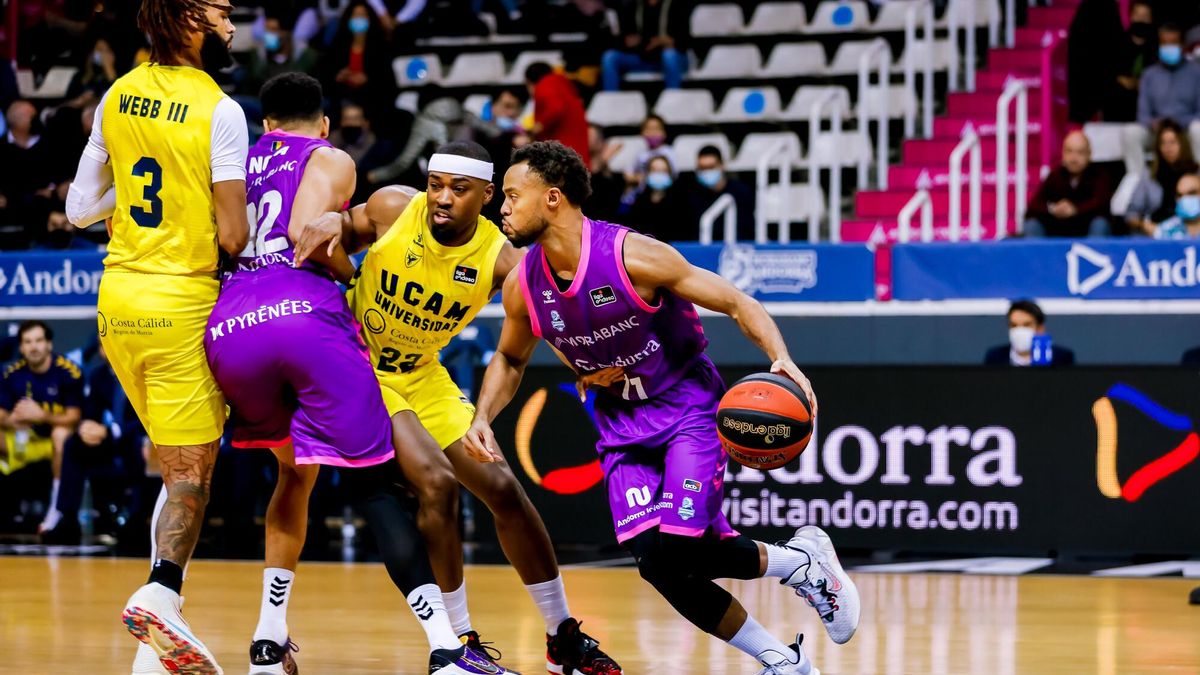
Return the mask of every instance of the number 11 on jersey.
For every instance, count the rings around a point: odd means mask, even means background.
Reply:
[[[642,384],[642,379],[640,376],[631,378],[626,376],[622,393],[623,400],[646,400],[647,398],[645,391]]]

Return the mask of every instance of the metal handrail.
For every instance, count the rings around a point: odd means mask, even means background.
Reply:
[[[911,222],[914,210],[920,209],[921,215],[921,240],[928,243],[934,239],[932,201],[929,191],[925,189],[919,189],[902,209],[898,217],[898,242],[903,243],[909,243],[911,236]]]
[[[790,243],[790,192],[792,172],[792,158],[789,145],[784,141],[779,141],[768,149],[759,159],[756,170],[756,186],[759,197],[755,212],[755,242],[762,245],[768,242],[768,222],[765,203],[765,199],[769,186],[769,174],[772,167],[777,166],[779,173],[781,190],[783,190],[779,211],[778,231],[779,243]],[[772,164],[772,160],[777,154],[781,156],[778,164]]]
[[[915,69],[912,48],[916,44],[917,14],[922,13],[921,19],[924,33],[922,41],[927,46],[923,71],[923,78],[921,100],[921,111],[923,126],[923,136],[930,139],[933,135],[934,90],[933,83],[934,61],[936,42],[934,35],[934,16],[932,0],[916,0],[907,7],[905,18],[905,34],[904,83],[907,91],[915,91]],[[916,129],[915,111],[907,109],[904,112],[904,122],[905,136],[909,138],[915,137]]]
[[[882,38],[876,38],[860,56],[858,66],[858,125],[860,134],[864,137],[868,146],[870,145],[867,97],[872,61],[877,61],[877,75],[881,92],[881,104],[877,112],[876,169],[876,178],[879,189],[887,190],[887,175],[889,131],[889,73],[891,62],[890,45]],[[867,188],[868,166],[866,162],[859,162],[857,189]]]
[[[976,44],[976,27],[977,9],[975,0],[963,0],[967,5],[966,50],[966,91],[975,92],[977,51]],[[947,7],[952,57],[950,62],[949,77],[949,86],[951,91],[960,91],[958,79],[959,67],[958,63],[959,53],[958,31],[963,28],[958,24],[958,13],[954,11],[954,7],[952,3]]]
[[[1004,10],[1005,16],[1005,43],[1008,48],[1015,47],[1016,14],[1014,0],[1004,0],[1005,4]],[[1127,12],[1122,16],[1128,16]]]
[[[1015,100],[1016,109],[1015,170],[1015,219],[1017,223],[1023,223],[1026,207],[1028,176],[1028,89],[1026,84],[1017,78],[1009,81],[997,103],[996,122],[996,141],[997,145],[996,166],[997,213],[997,240],[1008,235],[1008,186],[1009,182],[1008,161],[1009,112],[1009,104]]]
[[[816,150],[822,111],[831,106],[831,133],[835,134],[835,138],[841,138],[842,128],[841,97],[843,90],[831,89],[824,92],[813,102],[810,112],[809,139],[809,184],[819,185],[820,172],[821,168]],[[841,177],[841,163],[835,160],[830,166],[829,212],[831,241],[839,244],[841,222],[840,203]],[[809,219],[809,242],[814,243],[819,241],[819,228],[820,220],[818,212],[814,210]]]
[[[970,153],[969,182],[969,236],[972,241],[979,241],[982,237],[981,217],[982,157],[980,137],[969,123],[964,129],[962,138],[950,156],[949,233],[950,241],[961,241],[961,211],[962,161],[965,154]]]
[[[724,216],[723,229],[723,239],[726,244],[735,244],[737,240],[737,207],[736,202],[731,194],[727,193],[720,196],[704,213],[701,217],[699,225],[699,240],[701,244],[712,244],[714,224],[719,217]]]

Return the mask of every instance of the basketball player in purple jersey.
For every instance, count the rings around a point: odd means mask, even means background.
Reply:
[[[307,501],[320,464],[338,467],[375,533],[389,575],[406,596],[430,643],[430,672],[500,674],[500,670],[461,643],[453,631],[415,520],[395,493],[400,474],[391,439],[391,425],[373,372],[355,331],[353,317],[329,270],[344,274],[354,268],[342,249],[319,250],[296,267],[292,239],[305,223],[324,212],[342,208],[355,188],[355,165],[349,156],[326,142],[329,120],[322,115],[322,93],[318,81],[302,73],[284,73],[265,83],[260,96],[267,132],[248,153],[247,203],[254,206],[251,240],[225,279],[209,323],[205,343],[210,366],[233,411],[235,448],[270,448],[280,461],[280,477],[267,514],[267,535],[262,614],[251,649],[251,674],[297,673],[286,623],[286,603],[303,543],[307,521]]]
[[[707,342],[693,303],[730,316],[773,361],[771,370],[793,379],[817,406],[809,383],[790,358],[778,328],[762,306],[717,275],[692,266],[674,248],[616,225],[590,220],[579,209],[590,193],[588,172],[577,153],[556,142],[537,142],[517,150],[504,181],[503,231],[516,246],[530,246],[522,262],[506,279],[502,293],[506,316],[497,350],[485,374],[473,423],[463,442],[480,462],[500,460],[490,422],[511,400],[538,339],[545,339],[578,374],[584,386],[600,387],[595,409],[600,438],[598,445],[618,541],[634,555],[641,575],[687,620],[760,661],[764,674],[817,674],[797,641],[789,647],[771,635],[714,579],[776,577],[815,607],[832,640],[846,643],[856,631],[860,612],[857,589],[841,567],[828,535],[814,526],[803,527],[783,546],[757,542],[735,532],[721,511],[726,458],[716,434],[715,413],[725,387],[714,365],[704,353]]]

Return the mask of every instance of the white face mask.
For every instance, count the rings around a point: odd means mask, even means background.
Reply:
[[[1017,327],[1009,329],[1010,345],[1017,353],[1029,353],[1032,348],[1032,343],[1035,333],[1035,329],[1028,327]]]

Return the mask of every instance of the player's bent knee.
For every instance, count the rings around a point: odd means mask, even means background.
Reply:
[[[431,466],[414,482],[418,499],[422,506],[435,505],[456,504],[458,497],[458,480],[450,467]]]

